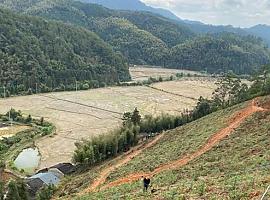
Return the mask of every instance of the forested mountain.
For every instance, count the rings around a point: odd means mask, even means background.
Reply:
[[[168,10],[165,9],[155,8],[145,5],[144,3],[139,0],[96,0],[81,0],[82,2],[98,4],[106,7],[112,9],[125,10],[142,11],[146,11],[161,15],[162,16],[171,19],[175,20],[179,20],[181,19]]]
[[[83,27],[96,33],[106,42],[113,46],[114,50],[119,52],[126,57],[128,62],[132,64],[141,64],[158,65],[170,68],[180,68],[198,70],[205,70],[206,67],[209,72],[219,72],[223,70],[232,70],[237,73],[249,73],[256,67],[270,62],[269,51],[261,40],[251,37],[246,34],[215,34],[220,31],[214,31],[204,36],[197,35],[186,25],[182,22],[178,22],[147,12],[111,10],[96,4],[87,4],[70,0],[29,0],[28,5],[16,0],[9,0],[9,4],[2,1],[1,5],[11,8],[18,11],[33,15],[37,15],[52,20],[59,20],[63,22]],[[14,1],[16,6],[10,6],[12,1]],[[196,25],[202,25],[197,23],[190,23]]]
[[[118,16],[123,17],[131,22],[139,28],[149,32],[163,41],[170,47],[171,47],[184,42],[195,37],[196,35],[195,33],[190,30],[187,26],[183,25],[178,25],[177,23],[173,23],[171,20],[156,16],[157,15],[151,15],[150,13],[140,12],[131,12],[125,11],[127,12],[121,12]]]
[[[164,9],[154,8],[150,6],[147,6],[142,2],[138,0],[113,0],[115,1],[109,0],[80,0],[83,2],[93,3],[97,4],[102,5],[108,8],[122,10],[148,11],[165,17],[176,21],[181,24],[189,27],[193,31],[197,33],[205,34],[214,33],[228,32],[240,34],[245,35],[251,34],[255,36],[263,38],[268,44],[270,47],[270,30],[269,26],[265,25],[260,25],[260,24],[250,28],[237,28],[229,25],[225,26],[221,25],[215,25],[205,24],[198,21],[183,20],[171,12]]]
[[[122,56],[113,52],[112,48],[105,43],[95,34],[82,28],[76,28],[73,26],[57,22],[49,22],[39,18],[15,14],[0,8],[0,86],[6,86],[8,91],[12,93],[16,93],[30,89],[35,90],[37,84],[41,88],[48,90],[54,89],[62,85],[73,87],[76,81],[81,82],[88,81],[89,87],[93,84],[97,85],[102,84],[109,84],[121,81],[129,80],[129,76],[128,67]]]
[[[167,63],[170,67],[177,66],[177,68],[185,68],[189,65],[189,69],[195,70],[204,69],[210,72],[225,72],[231,70],[238,74],[252,73],[259,66],[264,64],[269,63],[269,50],[261,40],[253,36],[241,36],[231,33],[222,33],[220,34],[203,36],[191,41],[173,47],[170,56],[169,63]]]
[[[32,14],[38,15],[46,18],[60,20],[67,23],[70,23],[82,26],[97,33],[100,37],[113,46],[116,51],[120,51],[129,61],[130,63],[137,64],[163,65],[163,61],[167,56],[169,52],[169,47],[186,41],[196,35],[187,28],[177,24],[165,18],[148,13],[117,11],[111,10],[95,4],[85,4],[78,2],[66,1],[64,4],[60,2],[57,6],[49,9],[35,8],[35,10],[29,11]]]
[[[250,35],[256,36],[257,37],[261,37],[270,47],[270,26],[264,25],[257,25],[253,27],[249,28],[238,28],[228,25],[229,26],[225,26],[219,25],[221,26],[214,25],[210,25],[199,23],[184,23],[181,21],[180,21],[177,23],[183,24],[190,28],[193,31],[199,34],[211,34],[226,32],[234,33],[245,36]]]
[[[247,29],[245,30],[256,35],[264,39],[269,45],[270,47],[270,26],[268,25],[264,25],[261,24],[257,25]]]

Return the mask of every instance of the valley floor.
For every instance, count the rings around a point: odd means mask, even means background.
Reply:
[[[95,135],[107,132],[117,127],[121,121],[122,114],[127,111],[131,111],[137,106],[142,115],[150,114],[155,115],[159,115],[163,113],[176,114],[180,114],[185,108],[192,109],[196,104],[196,100],[201,96],[207,97],[211,95],[215,87],[213,79],[205,78],[184,78],[183,80],[153,84],[153,88],[144,86],[128,87],[114,87],[97,89],[85,91],[71,92],[62,92],[10,98],[0,100],[0,113],[6,113],[11,107],[17,110],[21,110],[26,114],[30,114],[34,117],[43,117],[57,126],[56,134],[52,137],[45,137],[36,142],[36,144],[41,154],[41,161],[39,169],[51,166],[60,162],[70,162],[75,148],[74,143],[85,138],[88,139]]]

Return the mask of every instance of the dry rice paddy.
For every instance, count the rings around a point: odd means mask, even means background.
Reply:
[[[169,69],[163,68],[146,67],[148,68],[141,66],[136,66],[134,67],[130,67],[130,72],[133,80],[136,81],[141,81],[146,80],[150,77],[158,78],[160,77],[165,78],[169,77],[173,75],[174,76],[179,73],[180,74],[182,73],[186,75],[188,74],[192,75],[201,73],[187,70]]]
[[[71,92],[64,92],[26,96],[9,98],[0,100],[0,113],[6,113],[11,107],[22,111],[26,114],[30,114],[34,117],[43,117],[47,120],[55,124],[57,129],[55,136],[46,137],[37,142],[36,144],[41,154],[41,158],[40,168],[47,167],[60,162],[66,162],[71,161],[75,147],[74,143],[83,139],[88,139],[95,135],[107,132],[117,127],[121,123],[122,112],[131,111],[136,107],[140,110],[142,115],[150,114],[159,115],[162,113],[177,114],[181,113],[186,108],[192,109],[197,102],[191,98],[197,98],[201,96],[208,97],[210,96],[215,86],[213,80],[204,78],[192,78],[190,79],[184,79],[179,81],[165,82],[154,84],[152,88],[144,86],[130,87],[114,87],[97,89],[85,91]],[[165,90],[172,93],[167,93],[160,90]]]

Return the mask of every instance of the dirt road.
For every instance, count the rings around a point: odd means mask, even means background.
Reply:
[[[141,152],[157,143],[161,138],[164,135],[162,134],[161,134],[156,137],[150,142],[146,144],[142,144],[132,149],[123,156],[123,159],[121,159],[114,165],[110,166],[102,171],[101,172],[98,178],[92,183],[90,187],[83,192],[84,193],[95,191],[97,188],[105,182],[107,178],[110,174],[112,172],[118,168],[129,162],[131,160],[136,156],[140,154]]]
[[[127,177],[121,178],[106,185],[105,185],[99,189],[104,189],[132,182],[139,180],[142,176],[147,177],[151,177],[164,171],[175,169],[183,166],[187,164],[193,160],[199,157],[211,149],[216,145],[223,139],[229,135],[247,118],[256,112],[260,112],[265,110],[262,108],[257,106],[256,100],[253,100],[251,104],[247,107],[239,112],[229,120],[229,125],[225,128],[216,133],[208,140],[206,144],[199,149],[194,153],[186,156],[180,159],[166,164],[159,167],[155,169],[150,173],[139,173],[131,174]],[[96,180],[90,187],[88,191],[89,192],[93,191],[97,188],[103,183],[104,183],[110,172],[114,171],[118,167],[128,162],[131,156],[128,157],[116,165],[104,170],[104,172],[100,175],[105,177],[101,180]],[[135,150],[132,154],[132,156],[138,155],[143,150]],[[154,140],[148,147],[153,145],[158,140]]]

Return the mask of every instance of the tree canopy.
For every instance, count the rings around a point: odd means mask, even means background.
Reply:
[[[109,84],[121,81],[128,81],[130,77],[127,64],[121,54],[115,53],[112,48],[103,41],[95,34],[87,30],[58,22],[52,22],[39,18],[15,14],[9,11],[0,9],[0,22],[1,26],[0,33],[0,87],[4,85],[9,92],[14,93],[30,89],[34,91],[37,83],[40,89],[41,85],[52,88],[60,87],[63,83],[65,86],[73,84],[77,81],[96,81],[100,84]]]

